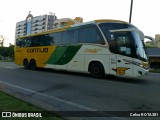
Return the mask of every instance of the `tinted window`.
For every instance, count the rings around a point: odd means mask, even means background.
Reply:
[[[16,45],[20,47],[24,46],[23,45],[23,38],[19,39],[16,39]]]
[[[120,54],[128,56],[131,56],[132,55],[132,51],[131,47],[132,49],[131,42],[132,40],[128,33],[127,32],[125,33],[118,33],[114,36],[117,38],[115,38],[117,42],[117,53]]]
[[[53,33],[48,35],[52,38],[52,41],[53,39],[56,45],[61,45],[62,43],[62,32],[57,32],[59,33]]]
[[[126,24],[120,23],[103,23],[99,24],[99,25],[108,42],[110,51],[113,53],[122,54],[122,55],[136,57],[135,52],[134,43],[134,39],[132,35],[131,36],[131,32],[124,31],[124,32],[121,31],[117,32],[119,31],[112,32],[111,30],[125,29],[130,28],[135,28],[134,26]]]
[[[120,23],[103,23],[99,24],[99,25],[103,33],[108,41],[113,39],[111,37],[112,33],[109,31],[111,30],[122,29],[131,28],[132,27],[133,29],[134,26],[126,24]]]
[[[68,44],[69,42],[68,38],[67,37],[67,32],[63,32],[63,37],[62,44]]]
[[[63,32],[63,40],[62,44],[73,44],[78,42],[78,31],[76,30],[69,30],[65,32]]]
[[[139,34],[136,32],[132,32],[132,34],[135,40],[136,52],[137,57],[142,60],[144,61],[148,61],[148,57],[146,53],[146,49],[144,43],[140,38],[140,34]]]
[[[104,41],[99,31],[98,32],[98,28],[95,26],[87,26],[89,27],[80,28],[79,31],[79,42],[82,43],[104,43]]]
[[[54,44],[54,39],[53,41],[52,37],[50,37],[47,33],[46,35],[42,35],[30,37],[28,38],[31,42],[30,46],[32,47],[41,46],[49,46]]]
[[[20,47],[29,47],[44,46],[48,46],[56,44],[55,43],[54,39],[50,36],[47,34],[45,35],[34,36],[30,37],[22,38],[16,40],[16,45]]]

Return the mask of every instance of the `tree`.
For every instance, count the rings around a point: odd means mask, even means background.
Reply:
[[[8,51],[8,57],[12,59],[14,58],[14,44],[13,46],[10,42],[9,44]]]
[[[145,46],[147,47],[154,48],[158,48],[156,47],[160,48],[160,41],[156,41],[155,44],[155,46],[151,41],[147,41],[146,43],[145,41]]]
[[[9,59],[13,60],[14,58],[14,45],[10,44],[10,46],[8,47],[0,47],[0,59]]]
[[[155,40],[158,41],[160,41],[160,34],[156,34],[155,36]]]
[[[0,46],[3,47],[5,38],[2,34],[0,37]]]

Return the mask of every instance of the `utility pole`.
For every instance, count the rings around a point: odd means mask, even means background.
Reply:
[[[129,23],[131,23],[132,15],[133,2],[133,0],[131,0],[130,10]]]

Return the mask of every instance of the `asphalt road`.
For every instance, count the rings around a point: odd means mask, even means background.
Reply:
[[[64,116],[69,114],[81,117],[86,117],[82,119],[96,119],[99,117],[101,117],[97,119],[118,120],[123,119],[131,120],[129,119],[146,120],[147,118],[150,120],[156,120],[160,119],[160,113],[158,117],[126,117],[105,117],[108,115],[116,114],[121,115],[121,111],[130,111],[134,113],[134,111],[145,111],[149,112],[154,111],[160,111],[160,74],[156,73],[150,73],[145,77],[133,79],[129,78],[119,78],[111,76],[107,76],[103,79],[98,79],[92,78],[87,74],[81,74],[68,72],[56,71],[48,69],[41,69],[34,71],[24,69],[20,66],[18,66],[11,62],[0,62],[0,90],[5,91],[19,98],[38,106],[50,111],[83,111],[75,113],[73,112],[68,113],[64,113],[63,112]],[[102,111],[107,113],[100,113],[100,116],[93,113],[85,112],[87,114],[84,114],[84,111]],[[122,112],[122,114],[128,114],[128,113]],[[90,118],[93,114],[94,118]],[[110,112],[114,110],[116,112]]]

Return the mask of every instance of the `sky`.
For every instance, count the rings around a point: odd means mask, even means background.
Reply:
[[[55,13],[58,18],[58,19],[63,18],[70,18],[74,19],[76,17],[82,17],[84,21],[84,22],[91,21],[97,19],[113,19],[122,20],[127,22],[129,21],[129,17],[131,0],[25,0],[3,0],[5,1],[1,1],[0,14],[0,35],[3,35],[5,38],[5,46],[9,46],[9,43],[14,44],[15,36],[15,32],[16,24],[17,22],[25,20],[30,10],[33,16],[37,16],[47,14],[49,14],[49,12]],[[155,37],[155,34],[160,34],[160,17],[159,13],[160,9],[159,5],[159,0],[133,0],[133,4],[132,19],[131,23],[140,29],[146,35],[153,37]]]

